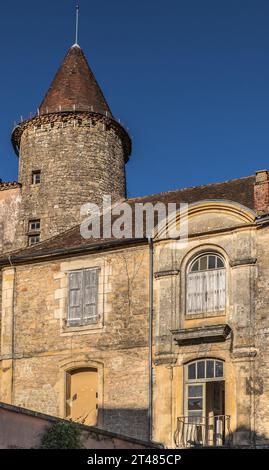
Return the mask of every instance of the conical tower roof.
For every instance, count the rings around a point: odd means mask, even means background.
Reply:
[[[91,111],[112,117],[112,114],[106,101],[101,89],[98,84],[89,66],[86,58],[81,48],[76,44],[70,48],[51,85],[40,107],[40,114],[44,114],[62,111]]]

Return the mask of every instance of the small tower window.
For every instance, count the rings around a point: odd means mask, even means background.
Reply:
[[[29,221],[28,232],[28,245],[31,246],[35,244],[40,242],[40,230],[41,226],[40,219],[34,219],[36,220],[31,220]]]
[[[36,244],[40,242],[40,236],[39,234],[37,235],[33,235],[28,237],[28,242],[29,246],[35,245]]]
[[[40,184],[41,180],[41,171],[39,170],[37,170],[32,172],[32,184],[37,185],[35,184]]]
[[[33,232],[40,231],[40,219],[35,219],[37,220],[30,220],[29,223],[29,232]]]

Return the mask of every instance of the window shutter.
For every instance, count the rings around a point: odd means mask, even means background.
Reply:
[[[207,307],[206,311],[210,312],[213,311],[223,310],[225,307],[225,270],[213,270],[207,272]]]
[[[90,269],[84,271],[84,300],[83,323],[98,323],[98,293],[99,269]]]
[[[204,273],[200,272],[197,272],[188,274],[187,285],[187,313],[197,313],[202,312],[205,306],[204,289],[205,282],[205,278]]]
[[[203,272],[199,272],[189,273],[187,277],[187,313],[201,313],[212,312],[222,310],[225,308],[226,287],[225,273],[225,269],[219,269],[215,270],[211,270]]]
[[[75,324],[80,322],[82,318],[82,293],[83,275],[83,271],[73,271],[75,272],[70,272],[68,276],[69,294],[68,317],[68,321],[71,325],[73,323]]]

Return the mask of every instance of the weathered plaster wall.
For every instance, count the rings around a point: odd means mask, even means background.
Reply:
[[[59,420],[49,416],[32,412],[28,410],[9,406],[0,403],[0,426],[1,430],[0,437],[0,449],[40,449],[42,437],[48,428]],[[134,440],[130,438],[112,433],[105,432],[95,428],[91,429],[82,425],[81,443],[85,449],[145,449],[155,447],[151,444],[146,442]]]
[[[211,213],[211,217],[191,219],[189,229],[191,234],[199,233],[216,229],[221,220],[222,227],[231,226],[231,231],[190,237],[186,246],[171,242],[162,242],[155,249],[155,270],[157,274],[154,283],[156,344],[155,343],[154,438],[163,442],[168,446],[174,446],[174,435],[177,417],[186,414],[184,407],[184,365],[190,361],[200,358],[217,358],[225,360],[225,413],[231,416],[231,427],[234,445],[269,445],[269,421],[268,406],[269,398],[268,375],[268,347],[269,343],[268,304],[268,239],[269,233],[268,228],[258,229],[250,223],[246,223],[244,227],[232,230],[231,221],[226,221],[224,216],[214,218]],[[227,269],[227,306],[223,315],[194,315],[186,318],[185,312],[186,272],[188,264],[194,256],[205,251],[214,251],[225,257]],[[227,323],[233,331],[225,342],[218,343],[207,343],[179,346],[174,342],[170,330],[202,327]],[[242,225],[238,220],[234,226]]]
[[[19,212],[21,200],[21,192],[20,188],[11,189],[0,191],[0,254],[9,251],[13,248],[14,238],[15,240],[16,225],[18,222]]]

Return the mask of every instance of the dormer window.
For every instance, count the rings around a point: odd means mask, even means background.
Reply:
[[[32,184],[35,185],[40,184],[41,180],[41,171],[39,170],[37,170],[32,172]]]

